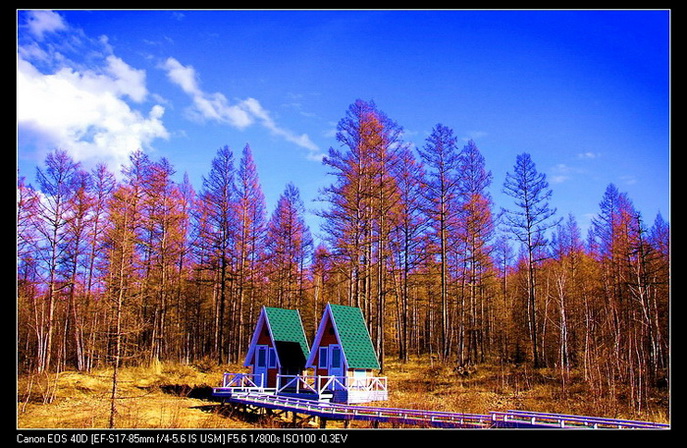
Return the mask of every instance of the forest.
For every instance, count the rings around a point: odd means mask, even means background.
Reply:
[[[403,129],[369,101],[356,100],[337,125],[336,143],[323,162],[329,168],[331,184],[320,192],[322,229],[308,229],[305,208],[296,184],[287,184],[274,209],[268,211],[249,144],[236,154],[229,146],[219,147],[197,192],[186,177],[175,183],[176,170],[167,159],[154,160],[138,149],[118,174],[102,165],[87,171],[60,148],[48,153],[32,184],[21,173],[17,178],[17,361],[19,374],[71,370],[90,371],[104,366],[139,365],[158,361],[227,363],[241,362],[262,305],[299,309],[310,338],[327,301],[361,307],[384,371],[386,359],[405,361],[412,355],[427,355],[465,370],[483,363],[511,363],[551,369],[565,388],[575,370],[596,395],[612,395],[623,385],[636,409],[645,406],[652,390],[668,387],[670,360],[670,228],[660,214],[647,223],[627,195],[611,183],[599,196],[599,208],[587,235],[583,235],[574,216],[561,216],[550,204],[552,189],[527,152],[517,156],[503,186],[494,186],[484,158],[474,140],[462,146],[451,128],[437,123],[422,147],[414,148],[403,140]],[[497,187],[511,199],[511,208],[497,210],[488,191]],[[322,241],[315,242],[311,230],[323,234]]]

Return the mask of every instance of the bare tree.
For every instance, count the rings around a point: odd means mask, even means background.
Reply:
[[[539,348],[536,290],[537,292],[536,273],[537,264],[541,261],[537,254],[546,244],[546,231],[556,225],[556,221],[551,220],[556,211],[549,203],[552,193],[548,185],[545,174],[538,172],[529,154],[525,153],[517,155],[513,173],[507,173],[504,185],[504,193],[513,198],[516,207],[512,210],[506,209],[504,215],[507,229],[525,249],[527,258],[527,311],[529,331],[533,357],[535,367],[543,367],[543,360]]]
[[[47,313],[45,320],[41,323],[40,338],[37,367],[38,373],[50,369],[53,346],[53,338],[56,326],[55,317],[55,309],[58,296],[68,284],[65,279],[59,275],[64,271],[60,269],[67,247],[69,214],[68,205],[75,192],[75,178],[79,168],[79,164],[74,162],[66,152],[61,150],[57,150],[47,155],[45,162],[46,169],[37,169],[37,179],[42,194],[37,209],[39,219],[37,229],[41,235],[41,248],[39,252],[46,279],[47,289],[46,305]]]
[[[450,329],[448,296],[449,278],[449,238],[458,212],[459,190],[459,154],[453,130],[441,124],[437,124],[428,138],[424,147],[418,151],[427,171],[426,194],[427,210],[434,232],[434,237],[437,242],[440,270],[440,321],[441,325],[440,340],[440,355],[445,358],[449,355],[450,350],[449,333]]]
[[[231,320],[232,316],[227,316],[227,306],[231,292],[231,284],[234,280],[234,272],[232,272],[235,244],[236,227],[235,202],[235,173],[233,152],[227,145],[218,150],[212,163],[209,175],[203,179],[203,189],[201,196],[206,214],[206,231],[205,235],[210,253],[208,260],[215,275],[214,281],[215,285],[214,292],[215,311],[214,324],[214,350],[218,363],[222,364],[225,360],[226,344],[235,342],[226,340],[226,326],[232,327],[233,322],[226,322],[227,317]]]
[[[264,255],[265,234],[267,221],[265,200],[256,166],[250,146],[246,145],[243,150],[236,176],[236,214],[238,228],[236,232],[236,250],[237,254],[236,267],[238,300],[236,304],[235,314],[239,320],[237,324],[237,340],[241,342],[235,346],[235,356],[239,357],[243,347],[247,346],[253,324],[252,316],[257,316],[259,307],[257,294],[260,283],[260,270],[258,264],[262,259]]]
[[[312,249],[312,240],[309,229],[304,220],[304,210],[299,191],[293,184],[289,183],[280,197],[267,227],[266,258],[266,265],[272,293],[270,297],[272,304],[279,307],[294,308],[299,308],[304,301],[304,285],[306,272],[305,268],[306,262]]]

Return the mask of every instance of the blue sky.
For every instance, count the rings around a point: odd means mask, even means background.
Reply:
[[[665,10],[562,11],[392,10],[368,11],[150,10],[130,11],[17,11],[17,156],[19,172],[31,183],[48,150],[62,148],[87,167],[106,161],[116,172],[132,150],[143,149],[155,160],[166,156],[177,170],[177,181],[186,172],[198,191],[218,149],[228,144],[238,159],[245,144],[251,145],[270,211],[289,181],[297,186],[307,209],[318,209],[318,191],[334,181],[320,161],[331,146],[336,147],[335,126],[356,99],[369,100],[405,129],[405,140],[420,148],[437,122],[450,127],[461,140],[474,139],[495,179],[490,192],[498,207],[512,204],[501,191],[506,172],[512,171],[517,153],[529,152],[539,171],[547,175],[559,217],[572,213],[585,231],[610,182],[629,195],[649,226],[659,212],[669,221],[670,164],[670,12]],[[307,216],[315,236],[319,231],[317,219]]]

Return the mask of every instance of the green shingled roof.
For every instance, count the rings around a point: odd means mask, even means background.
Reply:
[[[367,329],[362,311],[358,307],[353,307],[333,304],[329,304],[335,325],[348,367],[355,369],[380,369],[380,365],[377,358],[369,333]]]
[[[305,359],[307,359],[309,352],[309,347],[305,335],[298,310],[285,309],[279,308],[266,307],[264,308],[274,342],[293,342],[299,344]]]

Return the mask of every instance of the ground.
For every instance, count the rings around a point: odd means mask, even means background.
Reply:
[[[534,371],[524,366],[482,366],[468,373],[457,371],[450,365],[436,363],[427,357],[405,363],[389,360],[386,364],[389,388],[389,401],[376,403],[388,407],[484,414],[512,409],[643,420],[668,423],[667,393],[654,399],[654,406],[640,414],[631,411],[619,400],[602,400],[591,396],[583,385],[574,383],[563,391],[553,375],[547,376],[547,371]],[[241,372],[243,368],[237,365],[214,366],[206,362],[193,365],[164,364],[158,363],[148,367],[128,367],[121,369],[117,405],[116,428],[209,429],[279,427],[288,422],[275,419],[252,421],[233,413],[210,398],[211,388],[219,384],[224,371]],[[107,428],[109,423],[112,370],[104,369],[89,373],[70,371],[47,375],[19,376],[17,387],[17,428]],[[327,428],[341,427],[341,423],[329,422]],[[354,427],[369,427],[369,422],[355,423]]]

